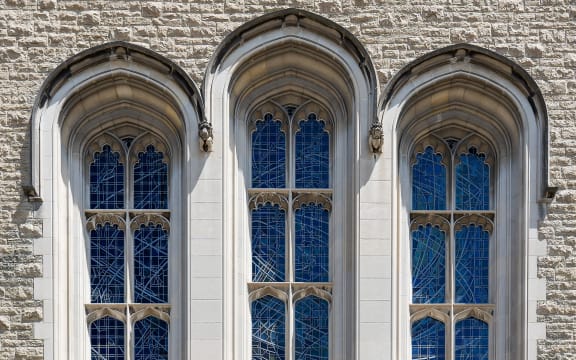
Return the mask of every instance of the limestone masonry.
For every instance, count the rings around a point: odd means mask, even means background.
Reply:
[[[37,241],[48,226],[38,214],[39,209],[51,204],[30,201],[22,188],[31,183],[31,155],[30,118],[35,99],[44,81],[57,66],[82,51],[111,41],[125,41],[152,50],[179,65],[201,89],[207,65],[216,49],[227,35],[247,22],[267,13],[288,8],[299,8],[329,19],[351,32],[367,49],[376,70],[380,94],[395,74],[418,57],[452,44],[469,43],[495,52],[515,62],[533,77],[542,92],[547,108],[549,130],[549,186],[558,188],[550,204],[542,203],[540,224],[529,224],[538,228],[538,240],[542,247],[541,253],[527,264],[527,273],[545,284],[541,289],[530,288],[527,301],[530,321],[538,326],[529,333],[536,337],[536,359],[545,360],[576,359],[576,147],[576,6],[571,0],[476,0],[414,1],[410,4],[400,0],[218,0],[146,2],[136,1],[0,0],[0,359],[49,359],[45,354],[53,351],[44,341],[52,336],[47,309],[53,306],[51,300],[37,295],[46,291],[52,271],[49,244]],[[358,341],[379,342],[362,334]],[[55,216],[66,216],[67,209],[60,209]],[[221,139],[216,135],[214,141],[216,147]]]

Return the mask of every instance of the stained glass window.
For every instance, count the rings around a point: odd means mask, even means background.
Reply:
[[[277,205],[273,205],[268,203],[257,208],[252,211],[252,280],[255,282],[262,282],[285,281],[285,226],[286,222],[285,215],[285,211]]]
[[[286,159],[286,144],[285,135],[281,128],[282,125],[280,121],[274,121],[272,114],[266,114],[263,121],[256,121],[256,129],[252,134],[252,187],[257,188],[285,188]]]
[[[481,320],[474,318],[469,318],[456,322],[455,329],[455,360],[488,360],[489,348],[489,337],[488,324]]]
[[[149,316],[135,323],[134,328],[134,337],[135,341],[134,348],[134,360],[168,360],[168,324],[162,320],[151,316]]]
[[[124,166],[119,160],[120,155],[116,152],[112,152],[110,145],[104,145],[101,152],[97,152],[93,154],[94,161],[90,166],[90,208],[95,209],[120,209],[124,207]]]
[[[445,301],[445,274],[446,270],[445,265],[446,254],[445,233],[437,226],[433,226],[428,224],[424,226],[419,226],[417,230],[412,232],[412,267],[413,303],[441,303]]]
[[[256,300],[251,303],[252,332],[252,360],[281,360],[285,359],[285,339],[286,335],[285,316],[285,306],[284,302],[271,296],[266,296]]]
[[[309,204],[303,206],[295,211],[295,281],[300,282],[327,282],[329,278],[329,212],[320,204]]]
[[[312,113],[308,115],[308,119],[299,123],[300,129],[295,135],[296,188],[329,188],[329,156],[330,152],[329,143],[329,135],[324,129],[324,122],[317,119],[316,115]]]
[[[315,296],[308,296],[296,302],[295,309],[295,359],[300,360],[328,360],[328,342],[329,338],[328,325],[329,321],[328,312],[328,302]]]
[[[416,162],[412,168],[412,206],[413,210],[442,210],[446,209],[446,191],[447,179],[446,168],[442,163],[442,156],[434,151],[432,147],[428,146],[423,153],[416,154]]]
[[[142,225],[134,234],[134,251],[135,303],[164,303],[168,301],[168,235],[161,225],[152,226],[154,225],[146,226]]]
[[[99,224],[96,228],[90,232],[90,267],[91,289],[91,301],[94,303],[124,303],[124,288],[125,277],[124,273],[125,269],[124,264],[125,260],[124,255],[124,231],[120,230],[117,225],[111,225],[107,223],[103,225]]]
[[[489,187],[490,181],[490,173],[488,164],[485,163],[486,156],[483,154],[478,154],[475,148],[470,148],[469,153],[460,155],[460,161],[456,166],[456,210],[489,210],[489,199],[490,191]]]
[[[323,294],[331,300],[330,255],[330,224],[332,191],[330,177],[331,165],[330,161],[331,137],[329,121],[318,117],[316,104],[309,103],[311,110],[292,104],[277,108],[278,117],[274,117],[269,113],[262,119],[254,119],[255,129],[251,134],[251,186],[248,190],[250,201],[251,266],[252,274],[249,284],[250,296],[257,299],[251,301],[252,331],[252,358],[259,360],[282,359],[313,360],[328,359],[329,311],[329,302],[312,295],[296,301],[294,297],[298,291],[314,290],[313,294]],[[291,338],[290,329],[295,331],[294,341],[284,341]]]
[[[153,145],[148,145],[145,152],[138,153],[138,160],[134,168],[134,207],[137,209],[168,209],[168,165],[163,161],[164,156],[161,152],[157,152]]]
[[[125,360],[125,326],[122,321],[109,317],[104,317],[94,321],[90,325],[91,355],[91,360]]]
[[[441,360],[445,359],[445,325],[440,321],[430,317],[427,317],[415,322],[412,326],[412,360]]]
[[[459,128],[457,134],[466,136],[462,138],[451,137],[443,138],[434,134],[423,140],[423,144],[436,144],[437,148],[426,146],[413,154],[412,173],[411,251],[412,297],[410,308],[412,319],[421,317],[422,312],[427,311],[445,314],[447,318],[442,322],[429,317],[413,322],[412,333],[412,347],[413,359],[437,359],[447,357],[454,359],[488,359],[489,347],[489,323],[473,318],[455,321],[471,313],[484,319],[491,319],[497,305],[490,303],[490,258],[491,236],[494,224],[495,211],[490,208],[491,189],[493,181],[490,170],[493,153],[486,152],[491,146],[476,134],[467,134]],[[456,329],[449,339],[445,339],[446,328]],[[442,129],[442,134],[446,134],[446,129]]]
[[[86,212],[87,224],[89,230],[91,303],[86,305],[88,319],[96,319],[89,324],[92,356],[93,360],[125,359],[125,354],[133,354],[133,359],[144,360],[168,359],[168,323],[155,317],[151,316],[136,322],[133,327],[127,326],[126,322],[105,314],[118,313],[118,318],[131,319],[135,310],[162,312],[168,316],[170,312],[168,271],[169,267],[168,233],[170,213],[168,209],[168,156],[151,145],[143,142],[153,136],[126,136],[121,140],[108,133],[102,136],[118,141],[114,148],[122,149],[122,154],[111,151],[112,146],[105,145],[102,150],[88,155],[95,160],[89,165],[88,174],[90,185],[90,210]],[[133,201],[124,202],[124,193],[133,194]],[[141,146],[146,150],[138,153],[129,147]],[[135,166],[125,168],[119,158]],[[145,209],[162,210],[154,212]],[[159,138],[152,142],[158,144]]]
[[[483,227],[472,224],[469,226],[465,226],[455,234],[456,239],[455,243],[456,249],[456,271],[455,282],[456,280],[455,299],[455,303],[488,303],[489,281],[489,233],[481,228]]]

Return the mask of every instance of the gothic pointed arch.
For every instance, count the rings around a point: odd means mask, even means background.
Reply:
[[[52,71],[43,83],[35,99],[31,115],[31,154],[32,174],[31,179],[25,190],[32,199],[41,200],[40,180],[42,143],[43,132],[59,127],[63,130],[63,136],[68,136],[78,119],[69,120],[80,107],[85,114],[96,111],[104,104],[107,111],[114,112],[121,108],[125,111],[138,107],[147,108],[148,113],[162,113],[172,124],[174,130],[182,134],[198,132],[201,137],[202,147],[208,150],[205,146],[207,141],[211,143],[211,126],[204,115],[204,107],[202,95],[198,88],[182,68],[170,60],[149,49],[123,41],[115,41],[90,48],[69,58]],[[210,139],[203,134],[210,132]],[[157,100],[149,103],[149,98]]]
[[[250,294],[261,288],[272,288],[285,294],[286,333],[296,325],[294,317],[311,315],[303,307],[312,305],[323,316],[316,320],[324,325],[317,330],[305,325],[302,330],[317,334],[321,349],[313,350],[335,359],[355,359],[358,352],[356,336],[359,321],[356,310],[359,276],[357,269],[357,221],[359,182],[358,158],[369,154],[366,137],[375,117],[377,78],[368,52],[352,34],[334,22],[312,13],[296,9],[288,9],[264,15],[245,24],[227,36],[216,51],[208,66],[204,84],[207,116],[214,119],[214,131],[223,134],[222,159],[231,167],[224,166],[224,208],[230,209],[224,220],[224,257],[231,267],[225,269],[225,322],[238,325],[225,333],[226,359],[249,358],[266,351],[286,351],[295,355],[307,351],[298,339],[295,345],[280,336],[277,345],[270,349],[258,348],[260,328],[250,329],[250,322],[256,327],[264,321],[260,309],[250,321]],[[303,260],[301,248],[309,244],[302,234],[306,232],[327,234],[316,242],[318,258]],[[317,262],[320,273],[301,271],[306,261]],[[262,239],[270,233],[276,234],[265,245]],[[276,270],[263,274],[264,264]],[[248,341],[234,341],[252,338],[255,351]],[[232,261],[234,254],[248,254]],[[273,230],[261,224],[276,224]],[[320,291],[323,297],[318,297],[314,291]],[[308,217],[312,223],[302,223]]]
[[[181,340],[188,331],[187,311],[184,305],[190,264],[180,254],[190,255],[186,240],[190,233],[184,221],[191,207],[181,196],[193,191],[198,170],[189,158],[202,156],[197,138],[199,130],[211,129],[204,114],[202,97],[197,87],[180,67],[153,51],[126,42],[112,42],[83,51],[62,63],[46,79],[36,99],[31,122],[32,180],[26,190],[32,201],[42,201],[38,211],[46,229],[40,242],[48,249],[46,254],[53,265],[42,281],[50,294],[44,310],[54,330],[46,348],[47,357],[62,359],[88,358],[91,352],[106,351],[93,344],[103,341],[117,342],[117,352],[138,351],[160,338],[161,346],[154,350],[176,357],[186,357],[190,350]],[[130,319],[136,314],[146,314],[137,321],[133,332],[121,330],[131,328]]]
[[[395,188],[401,190],[393,196],[398,221],[393,229],[393,253],[401,254],[393,260],[393,269],[398,269],[393,281],[395,307],[398,311],[394,326],[396,330],[393,353],[399,358],[405,358],[411,346],[417,350],[426,341],[416,337],[409,321],[422,310],[439,311],[446,306],[454,307],[444,325],[450,328],[463,316],[478,308],[490,315],[478,322],[470,321],[483,334],[482,347],[487,357],[500,359],[525,358],[535,343],[534,336],[525,332],[535,326],[535,313],[526,294],[541,285],[535,274],[529,273],[527,264],[538,256],[536,226],[544,211],[542,199],[553,196],[554,189],[548,187],[548,121],[544,99],[536,83],[519,65],[491,51],[469,44],[456,44],[425,55],[406,66],[390,81],[380,99],[379,112],[384,132],[393,138]],[[466,278],[461,260],[471,245],[484,248],[477,252],[476,264],[483,264],[483,270],[476,273],[477,278]],[[421,225],[418,231],[413,230],[419,219],[431,215],[444,217],[449,223],[448,232],[433,234]],[[435,255],[425,260],[422,250],[433,236],[439,247]],[[445,275],[445,279],[420,273],[426,261]],[[476,283],[472,288],[480,297],[464,299],[460,285]],[[436,292],[437,298],[418,298],[423,289]],[[452,339],[447,337],[444,351],[453,353]]]

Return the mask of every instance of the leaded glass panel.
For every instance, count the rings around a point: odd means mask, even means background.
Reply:
[[[123,303],[125,294],[124,287],[125,278],[124,238],[124,231],[119,229],[117,225],[112,225],[108,223],[103,225],[98,224],[95,229],[90,231],[90,270],[91,292],[91,303]]]
[[[455,233],[456,258],[455,275],[456,286],[455,295],[455,303],[488,303],[489,275],[489,234],[481,226],[472,225],[464,226],[460,230]]]
[[[445,326],[442,322],[430,317],[426,317],[413,323],[411,333],[412,331],[412,360],[441,360],[445,359]]]
[[[134,328],[134,360],[168,360],[168,324],[164,321],[154,317],[150,316],[135,323]]]
[[[489,350],[489,328],[487,323],[475,318],[467,318],[456,323],[455,328],[455,360],[488,360]]]
[[[445,210],[447,194],[446,190],[447,182],[447,171],[446,167],[442,162],[442,155],[436,153],[432,147],[428,146],[423,153],[416,154],[416,162],[412,167],[412,210]]]
[[[280,300],[271,296],[266,296],[256,300],[251,303],[252,332],[252,360],[285,360],[285,304]]]
[[[329,332],[328,328],[329,322],[329,306],[328,302],[320,298],[313,296],[308,296],[296,302],[295,307],[295,360],[327,360],[329,355]]]
[[[252,281],[257,282],[276,282],[285,281],[285,241],[286,213],[280,206],[268,203],[258,207],[252,211]]]
[[[446,271],[446,246],[445,233],[437,226],[428,224],[424,226],[420,226],[412,232],[412,279],[413,303],[442,303],[445,301]]]
[[[137,209],[168,209],[168,166],[164,161],[164,156],[161,152],[157,152],[154,146],[148,145],[145,152],[138,153],[138,161],[134,167],[134,207]]]
[[[256,129],[252,134],[252,187],[257,188],[285,188],[286,161],[286,144],[285,135],[281,127],[282,125],[280,121],[275,121],[271,114],[266,114],[263,121],[256,121]]]
[[[295,282],[325,282],[329,281],[329,212],[320,204],[305,204],[295,211]]]
[[[143,225],[134,232],[134,301],[137,303],[166,303],[168,300],[168,233],[163,229],[161,225],[153,225],[145,226]]]
[[[456,210],[489,210],[490,183],[490,174],[489,165],[485,163],[487,157],[483,154],[478,154],[475,148],[470,148],[469,153],[459,155],[459,163],[455,166],[456,178]]]
[[[317,104],[306,101],[303,106],[284,103],[280,109],[280,102],[268,103],[262,108],[269,109],[278,105],[278,110],[284,110],[285,122],[277,120],[269,113],[262,119],[252,119],[256,129],[250,135],[251,169],[251,186],[248,190],[250,205],[252,278],[248,285],[250,296],[258,299],[251,302],[252,326],[252,358],[257,360],[282,359],[286,358],[303,360],[328,359],[328,302],[313,296],[293,302],[295,293],[314,289],[314,294],[324,294],[330,299],[332,287],[330,280],[330,218],[332,190],[330,186],[331,156],[331,133],[327,123],[317,115],[327,113]],[[287,299],[283,301],[269,295],[261,298],[261,292],[267,293],[271,288],[275,296]],[[269,111],[260,108],[259,113]]]
[[[323,121],[318,120],[315,114],[310,114],[306,120],[299,122],[299,130],[295,136],[295,184],[297,188],[329,188],[329,183],[330,140],[328,132],[324,129],[325,125]]]
[[[112,151],[110,145],[104,145],[101,152],[94,153],[94,160],[90,167],[90,209],[120,209],[124,207],[124,166],[119,160],[119,153]]]
[[[105,317],[94,321],[90,325],[91,359],[94,360],[124,360],[125,356],[125,326],[123,322],[111,317]]]

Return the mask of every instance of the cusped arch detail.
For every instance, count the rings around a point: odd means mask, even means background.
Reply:
[[[500,128],[485,129],[489,134],[500,133],[504,142],[516,138],[532,145],[536,150],[531,156],[539,157],[537,162],[540,167],[537,171],[540,175],[537,184],[543,197],[553,197],[554,189],[549,186],[549,155],[548,142],[549,138],[547,109],[542,93],[534,80],[522,67],[511,60],[490,50],[474,45],[462,43],[445,47],[429,53],[414,60],[398,72],[387,85],[379,99],[378,110],[382,121],[381,126],[401,134],[410,132],[412,136],[418,132],[422,133],[423,129],[407,130],[412,125],[406,119],[425,118],[428,123],[462,126],[463,122],[456,120],[462,113],[487,123],[500,124]]]
[[[203,88],[208,113],[214,100],[213,92],[222,93],[222,86],[229,93],[233,109],[237,103],[261,104],[276,95],[284,97],[291,92],[314,98],[327,108],[338,108],[339,112],[354,113],[350,99],[355,97],[364,101],[369,113],[358,120],[368,122],[368,127],[377,122],[375,109],[377,100],[378,82],[375,69],[368,52],[356,37],[341,26],[319,15],[300,9],[291,8],[264,15],[246,23],[228,35],[217,48],[207,67]],[[228,77],[216,87],[223,74]]]
[[[23,188],[31,201],[41,201],[40,178],[40,160],[44,138],[55,131],[62,131],[61,140],[66,146],[73,136],[93,136],[94,128],[92,134],[84,133],[74,135],[73,131],[81,126],[81,122],[93,124],[101,129],[114,126],[112,117],[118,118],[117,122],[130,123],[137,127],[142,119],[152,123],[151,119],[161,119],[174,135],[180,138],[181,146],[185,141],[186,134],[197,131],[204,151],[208,151],[212,140],[212,127],[204,115],[204,103],[201,92],[183,69],[170,60],[153,51],[134,44],[120,41],[115,41],[88,49],[66,60],[50,73],[42,85],[35,100],[31,115],[31,155],[32,175],[29,184]],[[105,126],[102,122],[103,114],[109,114]],[[164,128],[158,132],[166,132]]]

